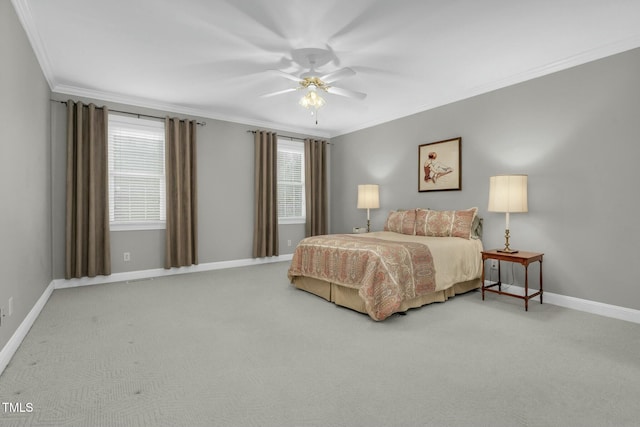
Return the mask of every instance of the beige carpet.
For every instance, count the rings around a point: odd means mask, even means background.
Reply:
[[[483,303],[478,292],[458,296],[449,301],[410,311],[406,316],[394,316],[381,323],[293,288],[286,279],[286,262],[141,281],[55,291],[0,380],[0,402],[30,404],[33,410],[21,413],[0,409],[0,426],[637,426],[640,422],[640,325],[533,302],[525,313],[520,300],[490,294]]]

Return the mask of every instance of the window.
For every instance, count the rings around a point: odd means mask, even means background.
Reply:
[[[306,210],[305,203],[304,160],[304,145],[300,142],[278,140],[278,151],[277,166],[278,180],[277,184],[278,188],[278,218],[280,224],[288,224],[305,223]]]
[[[164,229],[166,215],[165,208],[165,174],[164,121],[152,120],[109,114],[108,132],[109,184],[109,210],[111,230]]]

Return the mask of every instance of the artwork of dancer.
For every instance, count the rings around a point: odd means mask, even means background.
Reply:
[[[453,172],[453,168],[436,161],[437,156],[437,152],[428,152],[428,161],[424,165],[424,181],[432,181],[435,185],[440,177]]]
[[[419,145],[419,191],[461,190],[461,138],[454,139],[447,140],[426,144]]]

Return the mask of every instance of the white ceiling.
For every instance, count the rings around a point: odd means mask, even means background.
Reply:
[[[301,133],[324,137],[332,137],[456,101],[640,46],[640,0],[629,0],[191,0],[12,0],[52,90],[56,92]],[[298,75],[305,71],[290,60],[293,49],[316,47],[333,50],[335,59],[317,70],[322,74],[350,66],[357,74],[335,82],[336,86],[369,94],[363,101],[327,94],[327,105],[320,110],[317,125],[309,112],[297,104],[301,91],[263,99],[262,94],[295,86],[293,82],[268,70],[280,70]]]

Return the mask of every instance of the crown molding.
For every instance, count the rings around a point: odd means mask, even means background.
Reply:
[[[570,57],[559,60],[477,86],[465,88],[441,98],[425,104],[388,111],[379,116],[351,126],[322,132],[315,128],[291,126],[283,123],[276,123],[235,116],[205,109],[198,109],[145,99],[58,84],[54,71],[36,27],[28,0],[11,0],[18,17],[26,33],[45,78],[53,92],[107,101],[218,120],[302,134],[324,138],[332,138],[368,128],[486,93],[591,62],[609,56],[640,47],[640,33],[614,42],[601,45]]]
[[[474,96],[517,84],[531,80],[582,65],[640,47],[640,35],[634,35],[634,36],[614,42],[598,46],[569,57],[558,60],[545,65],[533,68],[524,72],[520,73],[482,85],[471,88],[467,97]]]
[[[330,138],[330,134],[326,132],[319,132],[313,129],[287,126],[281,123],[275,123],[222,114],[204,109],[196,109],[175,104],[158,102],[153,100],[108,92],[77,87],[66,85],[57,85],[51,91],[57,94],[73,96],[127,105],[180,114],[253,126],[287,132],[297,133],[322,138]]]
[[[56,79],[43,43],[35,26],[31,9],[27,0],[11,0],[19,20],[24,30],[31,45],[38,62],[50,89],[56,86]]]
[[[417,107],[400,110],[396,110],[383,118],[375,119],[347,128],[337,131],[333,137],[339,136],[385,123],[470,98],[531,80],[582,65],[640,47],[640,34],[614,42],[602,45],[569,57],[558,60],[542,66],[538,67],[481,85],[465,89],[446,97]]]

